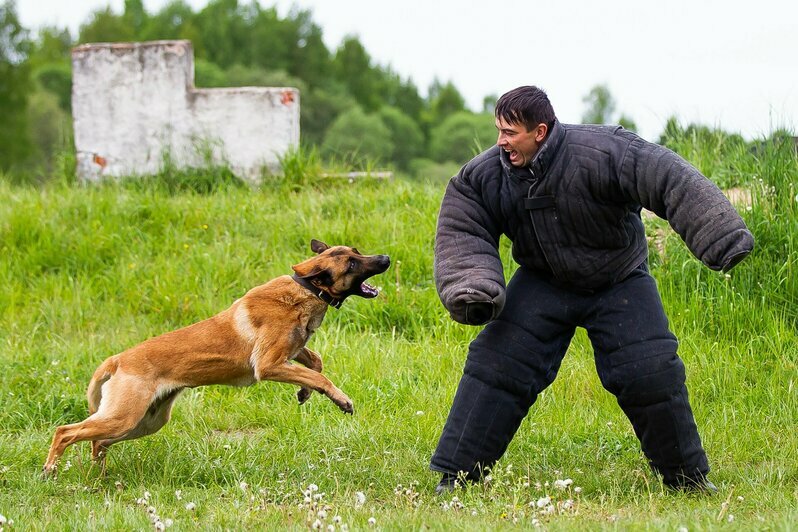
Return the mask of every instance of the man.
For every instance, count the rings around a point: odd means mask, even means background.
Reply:
[[[620,127],[561,124],[544,91],[530,85],[503,94],[495,108],[498,143],[466,164],[449,183],[440,209],[435,246],[435,280],[440,298],[454,320],[469,325],[487,324],[470,346],[463,374],[430,468],[444,474],[436,492],[453,490],[458,478],[474,481],[501,457],[538,394],[553,382],[577,325],[587,330],[602,385],[613,394],[632,425],[650,465],[670,488],[717,492],[707,477],[709,467],[688,400],[683,363],[677,355],[677,340],[670,330],[656,285],[647,268],[647,243],[640,215],[641,205],[667,220],[697,258],[711,269],[728,271],[753,250],[753,237],[722,192],[681,157]],[[513,242],[513,257],[520,266],[506,288],[497,247],[502,233]]]

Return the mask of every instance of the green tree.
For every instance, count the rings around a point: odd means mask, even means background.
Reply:
[[[15,164],[21,163],[31,154],[31,146],[28,129],[27,104],[31,86],[30,70],[26,60],[31,47],[27,32],[19,23],[15,4],[12,0],[8,0],[0,5],[0,118],[0,170],[6,170]]]
[[[288,29],[289,33],[286,37],[287,42],[291,43],[288,72],[293,75],[304,80],[311,88],[325,86],[333,76],[333,66],[331,56],[323,41],[321,28],[312,21],[311,12],[304,10],[292,10],[288,19]]]
[[[35,159],[42,168],[50,169],[55,156],[59,153],[69,148],[71,141],[71,120],[69,116],[60,106],[57,95],[45,90],[36,90],[30,97],[28,109],[28,118]]]
[[[425,103],[422,97],[420,96],[416,87],[409,79],[405,81],[397,74],[388,68],[377,68],[378,86],[378,93],[382,101],[382,105],[391,106],[402,110],[402,112],[411,118],[417,123],[420,123],[425,107]]]
[[[201,49],[195,49],[198,58],[205,59],[217,65],[223,69],[229,67],[238,62],[249,64],[247,41],[249,33],[246,21],[240,10],[237,0],[211,0],[194,18],[198,30],[199,38],[203,45]],[[243,61],[238,61],[241,55],[245,56]]]
[[[336,52],[333,62],[334,71],[336,79],[345,85],[348,90],[363,109],[367,111],[374,111],[380,107],[381,101],[378,92],[379,81],[369,55],[356,36],[347,36]]]
[[[64,111],[71,112],[71,97],[72,75],[71,66],[68,62],[62,61],[44,64],[33,72],[33,77],[40,87],[54,95],[57,99],[59,107]]]
[[[254,66],[273,71],[288,71],[291,63],[291,49],[297,39],[291,39],[291,23],[280,19],[275,8],[258,11],[253,21],[250,43],[252,47],[248,66]],[[244,65],[244,58],[239,58]]]
[[[380,109],[378,115],[391,133],[391,140],[394,146],[393,160],[399,169],[408,170],[412,160],[422,155],[424,151],[424,136],[418,124],[406,114],[396,107],[386,106]]]
[[[610,124],[617,123],[621,125],[625,128],[633,131],[637,129],[633,120],[624,114],[616,118],[616,103],[609,90],[606,85],[596,85],[590,91],[582,100],[588,107],[582,117],[582,124]]]
[[[182,0],[173,0],[165,5],[159,12],[152,16],[146,17],[146,22],[139,35],[140,40],[157,40],[180,39],[187,38],[186,33],[186,28],[191,27],[196,32],[196,28],[192,22],[195,16],[190,6]],[[195,35],[191,40],[196,53],[198,48],[201,44],[200,39]]]
[[[330,83],[326,88],[317,87],[300,94],[300,103],[301,107],[300,118],[301,142],[306,145],[316,144],[321,145],[327,131],[331,125],[340,114],[358,105],[357,103],[341,84]]]
[[[195,85],[198,87],[208,88],[217,87],[225,87],[229,86],[228,80],[225,71],[213,62],[199,58],[195,60]]]
[[[337,117],[325,135],[322,147],[322,154],[330,158],[341,159],[359,166],[370,163],[390,161],[394,150],[391,132],[383,122],[380,117],[374,114],[366,114],[360,107],[356,106]]]
[[[64,63],[69,64],[71,56],[71,50],[75,43],[68,29],[64,28],[50,27],[44,27],[39,30],[38,35],[33,44],[30,56],[30,63],[32,68],[36,69],[46,64],[55,63]]]
[[[440,162],[450,161],[460,163],[464,163],[496,142],[496,133],[493,114],[476,114],[466,111],[461,111],[450,116],[431,130],[430,153],[433,160]]]
[[[136,40],[134,30],[126,21],[123,16],[115,14],[109,6],[105,8],[92,13],[90,21],[80,27],[79,36],[79,42],[83,43],[100,42],[127,42]]]
[[[227,79],[228,85],[232,87],[251,86],[276,87],[294,87],[300,90],[301,95],[306,91],[307,85],[304,81],[291,75],[284,70],[270,70],[258,67],[250,67],[239,64],[236,64],[226,70],[225,74]]]
[[[441,84],[436,78],[429,89],[429,96],[431,119],[433,125],[440,123],[450,116],[460,112],[465,111],[465,100],[451,81]]]
[[[28,62],[30,66],[33,78],[38,85],[56,96],[62,110],[69,112],[71,108],[71,85],[72,81],[71,66],[71,48],[75,45],[72,37],[67,29],[60,29],[56,27],[45,27],[39,30],[37,38],[33,42]]]
[[[134,38],[140,38],[142,31],[148,22],[148,15],[144,7],[142,0],[125,0],[124,5],[124,9],[122,17],[123,21],[131,28]]]
[[[498,100],[498,96],[495,94],[486,95],[483,99],[482,104],[482,112],[488,114],[494,114],[496,104]]]
[[[631,118],[624,114],[622,114],[618,119],[618,124],[628,130],[633,131],[637,131],[637,127],[635,122]]]
[[[595,85],[581,101],[588,107],[582,117],[582,123],[587,124],[606,124],[610,123],[615,111],[615,102],[606,85]]]

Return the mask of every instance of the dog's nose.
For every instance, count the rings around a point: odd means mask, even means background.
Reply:
[[[386,269],[390,266],[391,261],[389,256],[387,255],[379,255],[377,261],[378,265],[383,268]]]

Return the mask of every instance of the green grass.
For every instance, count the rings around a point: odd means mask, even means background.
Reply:
[[[432,249],[442,181],[315,181],[296,160],[285,180],[253,190],[223,174],[186,183],[176,172],[160,180],[83,187],[66,179],[38,188],[0,183],[0,488],[0,514],[14,521],[13,529],[145,529],[152,526],[148,507],[175,529],[303,529],[318,519],[327,527],[336,515],[351,529],[367,529],[372,516],[380,529],[489,530],[534,527],[533,518],[548,529],[720,530],[793,530],[798,519],[798,353],[796,327],[798,320],[798,167],[793,150],[775,146],[756,153],[741,151],[718,167],[739,169],[754,194],[751,208],[741,210],[757,239],[757,251],[728,276],[702,268],[673,233],[665,232],[663,256],[652,251],[651,261],[686,364],[693,407],[721,494],[713,498],[667,492],[649,471],[627,420],[597,379],[586,335],[578,333],[556,382],[542,394],[488,483],[444,499],[431,494],[438,477],[426,469],[463,368],[467,344],[479,330],[452,323],[436,297],[432,275]],[[39,475],[54,427],[86,417],[85,385],[100,360],[149,337],[196,321],[222,310],[251,287],[284,273],[308,255],[311,237],[392,256],[393,266],[375,281],[384,290],[377,300],[349,300],[340,311],[331,310],[310,344],[325,360],[325,373],[355,401],[355,416],[345,416],[329,401],[317,394],[303,407],[295,403],[293,386],[269,382],[248,388],[210,387],[187,391],[177,402],[172,421],[156,435],[112,447],[105,478],[90,464],[88,443],[71,447],[63,458],[57,480],[41,481]],[[324,497],[306,504],[302,492],[315,483]],[[556,511],[545,515],[534,503],[550,495]],[[501,248],[509,275],[513,269],[506,241]],[[568,490],[557,490],[555,480],[574,479]],[[317,511],[327,505],[327,516],[319,519]],[[665,224],[650,223],[652,234]]]

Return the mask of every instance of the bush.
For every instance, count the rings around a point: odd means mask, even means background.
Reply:
[[[66,112],[71,112],[71,101],[72,73],[70,64],[67,62],[61,62],[57,63],[49,63],[36,70],[34,74],[34,78],[41,87],[57,97],[59,107]]]
[[[394,107],[383,107],[379,112],[379,116],[390,131],[394,149],[392,160],[397,167],[403,170],[408,170],[412,159],[420,157],[424,150],[424,136],[419,126],[407,115],[400,110]]]
[[[438,162],[453,161],[464,163],[482,151],[494,144],[497,136],[495,128],[493,115],[484,113],[478,114],[467,112],[459,112],[448,117],[441,123],[432,129],[430,144],[431,158]]]
[[[30,137],[34,146],[34,166],[49,167],[54,161],[55,155],[60,152],[73,149],[71,138],[71,118],[59,105],[58,96],[48,91],[40,90],[33,93],[30,97],[28,109],[28,119],[30,131]]]
[[[195,59],[195,86],[207,88],[220,87],[224,87],[228,86],[228,81],[226,73],[218,66],[214,63],[203,59]]]
[[[360,107],[356,106],[339,116],[330,127],[324,137],[322,152],[327,158],[336,158],[351,162],[354,167],[365,167],[370,162],[391,160],[394,150],[394,146],[391,132],[379,116],[372,114],[366,114]]]
[[[429,182],[445,182],[458,173],[462,165],[451,161],[440,163],[430,159],[421,158],[412,160],[409,167],[409,172],[412,178],[420,181]]]

